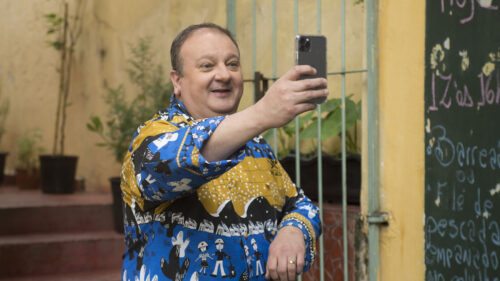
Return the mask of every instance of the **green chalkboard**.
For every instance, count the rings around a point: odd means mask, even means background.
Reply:
[[[427,281],[500,281],[500,0],[426,0],[425,126],[425,260]]]

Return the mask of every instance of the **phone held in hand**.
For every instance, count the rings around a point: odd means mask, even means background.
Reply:
[[[300,77],[299,79],[306,79],[322,77],[326,79],[327,73],[326,46],[326,37],[321,35],[296,35],[295,42],[295,61],[296,65],[309,65],[315,68],[317,72],[315,75],[305,75]],[[310,101],[312,103],[320,104],[326,101],[326,98],[318,98]],[[321,89],[320,87],[315,89]]]

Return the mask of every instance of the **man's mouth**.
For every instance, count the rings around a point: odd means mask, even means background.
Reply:
[[[217,89],[212,89],[211,92],[214,93],[222,93],[220,94],[230,93],[231,91],[231,89],[229,88],[215,88]]]

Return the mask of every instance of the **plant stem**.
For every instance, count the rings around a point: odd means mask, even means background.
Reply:
[[[66,55],[66,44],[68,24],[68,5],[65,1],[64,6],[64,20],[63,33],[61,45],[61,59],[60,74],[60,78],[58,98],[56,114],[56,120],[55,129],[53,145],[53,155],[58,154],[57,147],[57,143],[59,139],[60,122],[61,114],[61,110],[64,105],[62,104],[66,77],[65,78]]]
[[[67,113],[66,115],[67,106],[67,102],[69,94],[70,82],[71,76],[72,58],[73,50],[73,46],[70,46],[68,60],[67,58],[66,81],[64,89],[63,101],[62,112],[62,120],[60,130],[60,154],[63,155],[64,153],[65,130],[66,121]]]

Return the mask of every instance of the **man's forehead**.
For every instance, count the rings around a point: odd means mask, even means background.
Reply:
[[[194,41],[201,38],[202,37],[206,37],[206,35],[213,34],[221,35],[229,40],[237,51],[239,56],[239,51],[237,46],[228,35],[214,28],[200,28],[200,29],[193,31],[184,42],[180,50],[181,54],[187,45],[193,46]],[[221,41],[216,41],[219,42]],[[198,44],[200,43],[195,43]],[[197,46],[199,45],[194,45]]]

